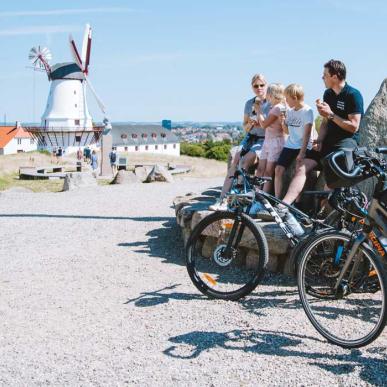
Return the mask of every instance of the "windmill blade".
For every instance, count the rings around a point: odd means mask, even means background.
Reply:
[[[48,48],[39,46],[31,48],[28,58],[32,63],[35,68],[39,68],[44,69],[47,73],[49,77],[50,75],[51,69],[49,63],[48,63],[52,58],[51,52],[50,52]]]
[[[101,100],[98,96],[89,79],[85,75],[85,80],[91,91],[99,107],[104,115],[106,115],[106,108],[102,101]]]
[[[91,29],[89,24],[86,24],[84,33],[82,46],[81,59],[82,63],[84,64],[84,68],[86,68],[87,54],[87,53],[89,49],[89,39],[91,42]]]
[[[89,31],[87,43],[86,56],[84,63],[84,71],[87,76],[88,74],[88,69],[90,61],[91,45],[92,38],[91,37],[91,29],[90,27]]]
[[[82,62],[81,57],[78,51],[74,40],[71,34],[69,36],[70,50],[75,61],[80,67],[83,71],[83,66]]]

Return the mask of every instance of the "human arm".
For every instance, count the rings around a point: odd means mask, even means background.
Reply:
[[[312,130],[313,124],[311,123],[307,123],[304,127],[303,142],[298,155],[296,159],[297,159],[297,162],[301,162],[304,160],[308,144],[309,144],[310,137]]]
[[[289,134],[289,130],[287,125],[286,122],[286,116],[284,112],[281,112],[280,116],[278,117],[283,131],[285,134]]]
[[[316,106],[320,115],[326,119],[329,119],[339,126],[339,127],[348,132],[353,134],[358,130],[360,123],[361,117],[360,113],[349,114],[347,119],[342,118],[337,115],[333,113],[329,105],[325,102],[324,102]]]
[[[261,110],[259,110],[257,114],[257,119],[259,123],[259,126],[265,129],[274,123],[279,117],[278,115],[271,113],[269,113],[268,117],[265,119],[264,115],[263,115]]]
[[[259,125],[257,121],[250,118],[252,117],[248,116],[250,115],[244,114],[243,127],[246,132],[249,132],[254,126],[258,126]]]

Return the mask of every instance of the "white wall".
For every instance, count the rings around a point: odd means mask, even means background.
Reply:
[[[136,153],[136,152],[140,153],[140,152],[156,154],[166,154],[176,156],[180,156],[180,143],[169,143],[169,144],[151,144],[147,145],[149,149],[146,149],[146,145],[138,145],[138,149],[136,151],[136,146],[130,145],[127,146],[123,145],[117,146],[117,152],[131,152]],[[167,147],[164,150],[164,145]]]
[[[14,154],[18,153],[18,151],[28,152],[29,151],[33,151],[37,149],[37,146],[36,141],[30,138],[20,138],[22,139],[13,138],[4,148],[4,155],[10,154]],[[18,140],[21,140],[21,144],[18,144]],[[33,140],[33,144],[31,144],[31,140]]]

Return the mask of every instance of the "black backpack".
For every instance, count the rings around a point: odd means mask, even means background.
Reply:
[[[111,151],[110,157],[110,161],[113,163],[117,162],[116,161],[116,153],[112,152]]]

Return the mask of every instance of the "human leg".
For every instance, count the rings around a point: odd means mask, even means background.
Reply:
[[[264,175],[265,177],[269,177],[273,178],[276,166],[276,162],[272,161],[267,161],[266,164]],[[273,183],[272,181],[266,181],[263,187],[263,191],[269,193],[270,193],[272,189]]]
[[[295,174],[291,182],[287,192],[283,200],[286,204],[292,204],[301,192],[304,186],[306,179],[306,174],[317,166],[317,161],[310,159],[305,159],[303,163],[297,166]]]
[[[285,167],[281,165],[277,165],[275,168],[275,177],[274,182],[275,196],[280,199],[282,192],[283,180],[283,176],[285,171]]]

